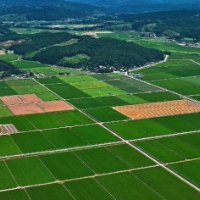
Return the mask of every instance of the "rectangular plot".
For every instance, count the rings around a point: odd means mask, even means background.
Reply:
[[[94,81],[90,82],[80,82],[72,83],[71,85],[81,90],[93,88],[99,88],[110,87],[110,85],[102,81]]]
[[[146,84],[142,82],[138,81],[137,80],[128,78],[129,79],[124,79],[123,82],[138,89],[139,90],[144,91],[142,92],[147,92],[159,90],[155,87],[147,84]]]
[[[200,128],[200,122],[199,124],[200,117],[200,113],[191,113],[193,114],[189,114],[177,116],[178,117],[185,122],[183,123],[187,125],[188,124],[189,124],[195,127],[191,128],[191,130],[199,130]]]
[[[55,181],[55,180],[48,170],[46,168],[37,157],[27,157],[29,158],[15,159],[11,160],[7,160],[6,163],[8,166],[11,172],[15,178],[17,182],[20,186],[33,185],[35,184],[46,183],[50,182]]]
[[[197,86],[194,84],[178,79],[173,79],[175,80],[161,81],[156,81],[153,83],[159,86],[163,87],[170,90],[175,91],[184,95],[186,95],[199,94],[199,90],[198,86]]]
[[[115,123],[110,123],[106,124],[106,128],[107,127],[122,137],[129,140],[132,139],[137,139],[147,137],[149,136],[148,133],[144,132],[143,130],[136,128],[138,127],[131,126],[133,125],[129,122],[113,122]]]
[[[15,142],[24,154],[25,153],[36,152],[48,150],[52,150],[56,148],[43,136],[41,132],[29,132],[25,133],[15,134],[11,136]]]
[[[18,94],[22,95],[23,94],[37,94],[35,95],[46,93],[50,93],[47,89],[40,85],[35,85],[31,86],[33,85],[29,86],[25,85],[25,86],[16,87],[12,87],[17,93]]]
[[[187,179],[191,182],[195,184],[199,187],[200,185],[200,177],[199,172],[200,164],[200,160],[196,160],[194,161],[184,162],[176,164],[170,165],[168,166],[172,169],[178,173],[182,176]]]
[[[31,79],[21,79],[17,80],[11,80],[6,82],[10,87],[14,87],[25,86],[30,85],[28,86],[38,85],[38,84],[35,80]]]
[[[74,108],[65,102],[63,101],[49,101],[47,102],[43,102],[37,103],[37,107],[38,106],[45,112],[53,112],[60,111],[69,110],[73,110]]]
[[[77,178],[81,177],[90,176],[94,174],[83,162],[72,153],[60,153],[58,154],[54,154],[42,156],[40,158],[45,165],[58,180],[63,180]]]
[[[169,138],[163,138],[156,141],[158,141],[162,144],[166,146],[166,147],[170,149],[174,152],[186,159],[188,159],[200,157],[200,153],[199,149],[197,149],[189,144],[185,142],[184,142],[181,140],[179,140],[179,137],[171,137]]]
[[[115,145],[111,146],[108,146],[107,148],[120,158],[129,165],[133,167],[134,168],[138,168],[142,167],[155,165],[155,163],[139,152],[133,148],[127,145]]]
[[[5,117],[12,116],[12,114],[9,109],[5,106],[0,106],[0,117]]]
[[[38,94],[37,95],[41,100],[46,101],[52,101],[59,100],[61,99],[54,94],[49,92],[48,93],[44,93]]]
[[[24,95],[18,95],[19,98],[25,103],[35,103],[42,102],[42,101],[37,95],[33,94],[26,94]]]
[[[97,120],[103,122],[115,121],[119,120],[123,120],[128,119],[126,116],[116,111],[109,107],[103,107],[101,108],[96,108],[90,109],[86,109],[85,112],[93,117]]]
[[[126,92],[114,87],[109,87],[107,88],[99,88],[98,90],[96,89],[90,89],[82,90],[86,93],[92,97],[101,97],[105,96],[118,95],[122,95],[126,94]]]
[[[83,75],[85,76],[67,76],[59,77],[60,79],[67,83],[71,83],[82,82],[95,81],[97,80],[93,77],[88,75]]]
[[[169,148],[160,143],[156,140],[148,140],[150,141],[136,142],[135,144],[145,151],[150,154],[155,158],[163,162],[175,162],[180,161],[186,159],[180,155]]]
[[[179,115],[177,116],[171,116],[167,117],[155,118],[153,120],[158,123],[167,127],[170,129],[175,131],[176,132],[185,132],[189,131],[198,130],[199,128],[190,123],[189,123],[181,117],[184,115]],[[184,127],[183,125],[184,123]]]
[[[126,104],[132,104],[145,103],[146,101],[145,100],[140,98],[135,95],[119,95],[121,96],[116,96],[119,98],[126,102],[128,103]]]
[[[0,156],[10,155],[21,154],[21,152],[19,148],[15,143],[10,136],[1,136],[0,139]]]
[[[1,179],[0,184],[0,190],[6,189],[13,188],[17,187],[17,185],[15,181],[9,171],[4,162],[1,161],[0,164],[0,181]]]
[[[68,84],[58,84],[54,85],[47,85],[48,88],[63,98],[66,99],[78,98],[83,97],[89,97],[89,95]]]
[[[81,146],[88,145],[88,143],[76,134],[71,130],[68,128],[60,129],[45,131],[41,132],[58,148],[65,148],[76,147]]]
[[[153,120],[149,119],[145,119],[141,120],[134,120],[129,122],[133,125],[132,126],[137,128],[147,133],[147,135],[151,137],[152,136],[163,135],[170,134],[174,133],[174,131],[166,127],[161,124],[158,123]]]
[[[30,114],[43,113],[44,111],[39,107],[35,104],[21,104],[17,105],[13,105],[9,106],[8,107],[13,114],[16,115],[26,115]]]
[[[116,106],[123,105],[127,105],[127,101],[126,103],[125,101],[121,99],[116,96],[112,96],[108,97],[100,97],[96,99],[100,101],[105,104],[107,105],[105,106]]]
[[[123,82],[120,80],[110,80],[112,81],[107,81],[108,84],[109,82],[109,84],[122,90],[127,92],[128,93],[137,93],[142,91],[140,90],[139,89],[132,86]]]
[[[23,69],[38,68],[48,67],[49,66],[38,62],[29,61],[23,60],[19,61],[15,61],[14,64],[18,67]]]
[[[193,133],[195,134],[191,134],[179,136],[177,138],[183,142],[184,143],[194,148],[195,148],[200,151],[200,133]]]
[[[177,78],[177,76],[164,72],[162,72],[158,71],[160,72],[146,73],[143,71],[141,74],[144,76],[140,79],[147,81],[157,80],[170,79]]]
[[[5,88],[1,88],[0,91],[0,96],[6,96],[17,95],[17,92],[11,88],[9,87]]]
[[[23,116],[12,116],[14,117],[10,117],[0,118],[0,124],[12,124],[16,127],[18,131],[24,131],[35,130],[35,127]]]
[[[54,114],[56,118],[57,119],[58,119],[66,126],[82,125],[87,124],[92,124],[95,122],[93,121],[86,116],[79,112],[80,111],[74,110],[72,111],[68,111],[58,112],[54,113]]]
[[[0,199],[3,200],[30,200],[28,196],[27,195],[24,190],[18,189],[20,190],[16,190],[5,192],[1,192],[0,195]]]
[[[136,96],[142,99],[143,99],[148,102],[155,102],[166,101],[177,100],[181,99],[180,97],[174,94],[166,92],[156,92],[152,93],[146,93],[136,94]]]
[[[45,129],[52,128],[63,127],[64,125],[61,121],[57,120],[52,113],[41,113],[43,114],[27,115],[26,118],[38,129]]]
[[[48,84],[63,83],[64,83],[64,81],[56,77],[52,77],[54,78],[41,78],[37,79],[38,83],[39,81],[40,83],[45,85]]]
[[[90,108],[101,107],[105,106],[105,104],[94,98],[82,98],[80,99],[76,99],[68,100],[68,102],[69,102],[76,107],[80,109],[85,109]]]
[[[76,199],[87,200],[95,200],[111,200],[113,199],[111,195],[93,179],[86,179],[82,180],[69,182],[66,182],[65,185],[70,192]]]
[[[13,96],[4,96],[0,98],[2,102],[6,105],[19,104],[23,103],[21,99],[20,100],[19,96],[15,95]]]
[[[91,83],[93,87],[94,88],[99,88],[108,87],[112,86],[106,83],[107,82],[99,81],[98,80],[96,81],[91,82]]]
[[[10,86],[4,81],[0,81],[0,88],[5,88]]]
[[[193,99],[200,101],[200,96],[192,96]]]
[[[182,200],[195,199],[199,199],[200,197],[200,193],[190,186],[167,171],[161,168],[152,168],[150,169],[140,170],[132,172],[134,174],[148,185],[154,190],[160,194],[164,199],[171,199]],[[161,180],[160,176],[161,177],[163,178]]]
[[[76,127],[72,128],[73,133],[74,132],[90,144],[99,144],[103,143],[114,142],[119,141],[119,139],[103,128],[98,125],[92,125],[90,126]]]
[[[71,83],[72,86],[80,90],[88,89],[92,88],[96,88],[92,85],[92,82],[77,82],[75,83]]]
[[[140,200],[148,199],[157,200],[161,200],[162,198],[155,192],[150,188],[135,177],[130,173],[119,173],[121,174],[117,174],[108,176],[104,176],[96,178],[101,184],[104,187],[112,194],[115,199],[120,200],[131,200],[135,199]]]
[[[49,185],[37,187],[28,188],[27,191],[32,200],[62,200],[64,199],[69,200],[73,200],[72,196],[71,196],[63,186],[59,184],[51,184],[53,185]]]
[[[134,105],[122,106],[113,107],[113,109],[114,109],[123,114],[133,119],[137,119],[148,118],[158,117],[170,115],[175,115],[189,113],[200,112],[200,104],[192,101],[190,100],[175,100],[173,101],[158,102],[152,103],[147,103]]]
[[[75,152],[76,155],[93,170],[96,174],[106,173],[130,169],[131,167],[127,165],[124,161],[120,160],[117,156],[110,152],[108,149],[104,148],[96,148],[94,149],[89,149],[78,151]]]

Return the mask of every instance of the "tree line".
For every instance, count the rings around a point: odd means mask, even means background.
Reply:
[[[10,76],[12,74],[18,75],[23,73],[23,71],[10,63],[6,62],[2,60],[0,60],[0,73],[1,71],[0,76],[0,78],[4,78]]]

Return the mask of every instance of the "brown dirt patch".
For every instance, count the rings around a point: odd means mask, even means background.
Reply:
[[[33,103],[42,102],[42,101],[39,97],[34,94],[27,94],[23,95],[19,95],[19,97],[23,102],[28,103]]]
[[[8,96],[0,97],[1,101],[6,105],[11,105],[20,104],[24,103],[22,101],[19,97],[20,96],[15,96],[17,95],[13,96]]]
[[[8,96],[0,97],[0,98],[2,101],[10,110],[14,115],[21,115],[32,114],[48,112],[54,112],[59,111],[70,110],[75,109],[64,101],[55,101],[43,102],[37,95],[33,94],[26,94],[24,95],[20,95]]]
[[[0,134],[11,134],[19,132],[18,131],[14,125],[12,124],[7,124],[3,125],[0,125]]]
[[[94,32],[86,32],[82,34],[84,35],[91,36],[95,36],[97,34]]]
[[[150,118],[164,116],[182,114],[197,112],[200,112],[200,104],[189,100],[177,100],[175,101],[171,101],[152,103],[147,103],[134,105],[124,106],[120,106],[114,107],[112,108],[132,119]]]
[[[8,106],[8,107],[14,115],[23,115],[30,114],[43,113],[44,111],[39,107],[35,104],[33,103],[29,104],[23,104],[11,106]]]
[[[74,108],[65,102],[63,101],[51,101],[49,102],[45,102],[37,103],[38,106],[45,112],[51,112],[60,111],[67,110],[71,110]]]

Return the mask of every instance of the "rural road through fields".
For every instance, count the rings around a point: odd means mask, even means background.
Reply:
[[[142,154],[147,157],[151,160],[153,161],[159,166],[163,168],[184,182],[196,190],[200,192],[200,188],[199,188],[195,185],[184,178],[175,172],[173,171],[162,163],[157,160],[150,155],[148,154],[147,153],[136,146],[128,141],[124,139],[120,136],[111,130],[104,126],[105,125],[100,124],[103,128],[107,130],[117,137],[122,141],[131,147],[138,151]]]
[[[52,150],[40,152],[29,153],[10,156],[0,157],[0,160],[4,160],[12,158],[16,158],[28,156],[34,156],[45,154],[50,154],[60,152],[64,152],[76,150],[80,150],[90,148],[102,147],[112,145],[122,144],[126,144],[130,146],[132,148],[136,150],[151,160],[156,164],[151,167],[159,166],[166,170],[187,184],[191,187],[200,192],[200,189],[192,183],[184,178],[174,171],[167,167],[170,163],[165,164],[155,159],[155,158],[148,154],[144,151],[133,144],[131,143],[137,140],[127,140],[123,138],[119,135],[105,126],[106,123],[102,123],[96,120],[92,117],[81,110],[77,109],[79,111],[86,116],[91,119],[97,124],[103,128],[108,131],[119,139],[119,141],[115,142],[106,143],[102,144],[90,145],[79,147]],[[122,171],[118,171],[110,173],[103,174],[104,175],[108,175],[125,172],[127,171],[125,170]],[[21,189],[25,189],[30,187],[43,186],[41,185],[27,185],[29,186],[20,187]],[[19,187],[15,188],[14,188],[6,190],[0,190],[0,192],[14,190],[19,189]],[[44,85],[40,84],[41,85],[53,93],[60,98],[61,98],[60,96],[53,92]],[[145,169],[145,167],[143,168],[134,169],[130,169],[126,172],[131,171]],[[192,132],[179,133],[175,133],[178,135],[179,134],[188,134],[194,132],[193,130]],[[43,184],[43,185],[47,185],[57,183],[55,180],[54,182],[48,183]],[[143,138],[144,140],[153,139],[153,136],[148,138]],[[93,176],[102,176],[102,174],[98,174]],[[64,102],[66,100],[62,98]],[[64,183],[62,182],[58,182],[62,184]],[[35,81],[39,83],[36,79]],[[162,137],[168,137],[166,136],[162,135],[164,136]],[[157,136],[154,137],[155,138],[157,139]],[[85,177],[83,178],[87,178],[89,177]]]
[[[197,62],[192,59],[189,60],[198,65],[200,65],[200,63]]]
[[[187,99],[194,102],[199,104],[200,107],[200,101],[196,100],[184,95],[178,93],[171,90],[169,90],[167,89],[156,85],[145,81],[143,80],[138,79],[129,75],[124,75],[126,76],[137,81],[141,82],[146,84],[157,88],[162,90],[176,95],[184,99]]]
[[[199,188],[195,185],[183,177],[181,176],[177,173],[173,171],[164,164],[161,162],[160,162],[150,155],[133,144],[129,141],[126,140],[113,131],[107,128],[106,126],[99,122],[95,119],[81,110],[73,106],[75,108],[80,112],[97,123],[98,124],[103,128],[114,135],[115,136],[122,142],[128,145],[136,150],[154,162],[159,166],[166,170],[170,173],[172,174],[190,186],[199,192],[200,192],[200,188]],[[187,97],[185,96],[172,91],[166,89],[155,85],[142,80],[140,80],[136,78],[131,77],[127,75],[126,76],[133,79],[144,83],[161,89],[168,92],[175,94],[182,97],[183,98],[185,98]],[[65,101],[65,99],[64,99],[54,92],[52,91],[44,85],[43,85],[36,80],[35,81],[53,93],[57,96]],[[188,97],[187,98],[187,99],[191,100],[195,102],[200,103],[200,102],[192,99]]]
[[[9,159],[18,158],[22,158],[28,156],[37,156],[50,154],[55,153],[61,153],[74,151],[79,150],[90,149],[100,147],[104,147],[112,145],[120,145],[125,144],[125,142],[120,140],[121,141],[112,142],[97,144],[92,144],[76,147],[71,147],[51,150],[47,150],[43,151],[29,153],[19,154],[7,156],[0,156],[0,161]],[[139,139],[135,139],[125,140],[131,143],[134,142],[150,140],[165,138],[177,136],[186,135],[200,132],[200,130],[198,130],[194,131],[183,132],[171,134],[157,136],[149,137]],[[57,128],[53,130],[60,129],[61,128]],[[100,123],[98,124],[102,124],[104,123]],[[52,129],[47,129],[50,130]],[[22,133],[24,132],[19,132]]]
[[[169,56],[170,55],[166,55],[164,60],[159,62],[146,65],[142,67],[138,67],[132,70],[131,71],[131,72],[135,71],[139,71],[139,70],[152,67],[165,62],[168,60]]]

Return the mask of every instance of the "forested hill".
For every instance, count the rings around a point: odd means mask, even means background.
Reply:
[[[72,5],[72,3],[67,2],[69,1],[61,0],[0,0],[0,5],[3,6],[7,7],[14,6],[27,6],[31,7],[48,6],[63,6]],[[81,1],[78,3],[82,3]],[[76,5],[78,4],[73,4]]]
[[[192,9],[200,8],[200,4],[199,0],[69,0],[67,1],[74,2],[85,3],[87,4],[106,7],[111,9],[114,8],[113,12],[118,13],[134,13],[149,12],[173,10]]]
[[[4,1],[0,1],[0,17],[1,19],[5,19],[5,21],[13,21],[40,20],[44,20],[49,21],[60,20],[70,18],[77,18],[91,16],[95,14],[105,14],[109,11],[107,9],[85,4],[69,2],[64,1],[60,0],[50,1],[45,0],[38,1],[40,0],[24,0],[20,1],[12,0],[8,0],[9,2],[2,0]]]
[[[134,14],[128,14],[120,15],[118,16],[118,20],[123,20],[126,22],[132,22],[133,24],[132,26],[133,30],[141,31],[145,30],[147,32],[154,32],[159,36],[165,36],[181,38],[187,37],[196,39],[200,40],[200,10],[183,10],[181,11],[170,11],[166,12],[166,11],[152,13]]]
[[[109,38],[95,38],[88,36],[77,36],[71,35],[67,33],[39,33],[24,39],[22,43],[14,44],[9,48],[18,54],[23,55],[23,58],[53,65],[58,65],[73,68],[84,68],[92,70],[95,70],[102,66],[108,69],[112,67],[119,69],[126,68],[126,69],[136,67],[142,66],[148,63],[153,62],[159,61],[164,59],[164,55],[161,51],[153,49],[145,48],[133,43]]]

